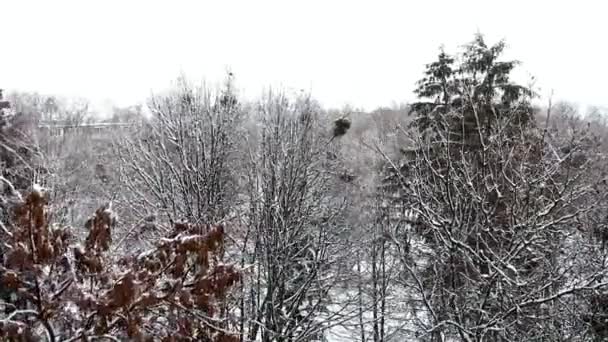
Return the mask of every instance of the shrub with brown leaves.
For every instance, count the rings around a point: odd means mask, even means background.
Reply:
[[[77,246],[69,228],[52,226],[48,224],[47,197],[44,190],[34,188],[14,210],[10,227],[2,233],[4,258],[1,268],[2,291],[11,293],[3,303],[6,315],[0,321],[0,336],[11,341],[33,341],[48,340],[85,341],[95,337],[103,337],[113,340],[156,341],[239,341],[238,337],[230,332],[230,323],[218,310],[230,289],[241,280],[241,275],[235,266],[222,263],[224,244],[224,226],[176,224],[166,238],[160,240],[153,249],[136,256],[124,256],[118,259],[108,253],[112,243],[111,233],[117,222],[110,205],[101,206],[87,223],[88,235],[83,246]]]

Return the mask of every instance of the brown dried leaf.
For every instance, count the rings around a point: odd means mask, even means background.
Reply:
[[[13,271],[6,271],[2,276],[2,282],[3,286],[9,289],[18,289],[21,284],[21,282],[17,273]]]
[[[135,282],[133,274],[130,272],[128,272],[120,279],[115,283],[108,296],[108,306],[112,308],[125,307],[132,303],[135,299],[136,294],[137,290],[137,286]]]

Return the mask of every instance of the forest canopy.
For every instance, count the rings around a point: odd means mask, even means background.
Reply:
[[[606,115],[598,109],[586,114],[566,102],[538,105],[538,89],[518,83],[512,75],[521,62],[505,59],[506,41],[490,43],[479,33],[453,53],[440,48],[437,58],[421,68],[419,81],[412,86],[417,99],[406,106],[364,111],[327,109],[308,94],[270,91],[250,102],[238,95],[235,76],[229,73],[220,88],[198,87],[181,77],[168,92],[151,96],[146,106],[116,108],[104,121],[91,115],[88,103],[32,93],[9,93],[0,97],[0,336],[7,341],[264,341],[362,341],[601,341],[608,338],[608,225]]]

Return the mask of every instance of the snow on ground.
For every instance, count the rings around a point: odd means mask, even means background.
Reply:
[[[401,281],[391,281],[387,293],[385,313],[384,317],[385,323],[385,341],[392,341],[399,342],[416,340],[416,331],[420,331],[419,324],[426,321],[427,316],[417,292],[411,287],[406,288]],[[340,310],[350,313],[350,317],[340,324],[330,328],[326,333],[327,342],[361,341],[361,332],[359,312],[359,292],[354,281],[347,289],[336,287],[331,296],[336,302],[329,307],[330,311]],[[368,287],[364,290],[362,301],[364,310],[362,316],[365,328],[365,334],[366,340],[373,340],[373,302],[370,295],[371,275],[371,265],[365,261],[361,261],[361,269],[363,281]],[[417,268],[426,264],[428,250],[422,241],[411,241],[411,254],[417,262]],[[397,277],[403,269],[395,255],[388,255],[386,262],[388,266],[387,274],[392,277]]]

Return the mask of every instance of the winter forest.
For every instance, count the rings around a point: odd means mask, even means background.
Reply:
[[[118,108],[105,120],[91,115],[87,103],[31,92],[5,91],[0,100],[0,335],[3,341],[60,341],[359,342],[603,341],[608,340],[608,140],[607,114],[599,109],[583,111],[565,101],[540,101],[534,83],[521,83],[513,75],[521,62],[505,57],[506,41],[490,41],[480,34],[465,37],[458,50],[439,49],[435,59],[419,70],[418,82],[411,85],[418,99],[406,105],[369,111],[324,108],[312,95],[274,89],[252,101],[239,96],[237,76],[227,73],[222,87],[201,87],[181,76],[168,90],[149,97],[147,105]]]

